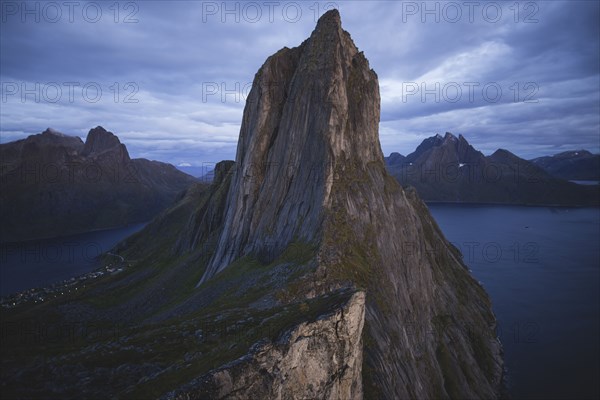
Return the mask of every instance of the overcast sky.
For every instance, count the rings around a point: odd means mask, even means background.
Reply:
[[[245,98],[255,73],[267,57],[282,47],[295,47],[310,35],[320,14],[333,6],[340,10],[342,23],[379,76],[382,102],[380,138],[384,153],[410,153],[426,137],[447,131],[462,135],[486,155],[503,147],[526,159],[581,147],[599,153],[600,116],[599,1],[466,1],[446,2],[378,1],[294,2],[127,1],[17,2],[2,0],[0,76],[2,83],[0,142],[8,142],[51,128],[84,138],[90,128],[100,125],[117,134],[132,155],[179,164],[200,165],[234,157]]]

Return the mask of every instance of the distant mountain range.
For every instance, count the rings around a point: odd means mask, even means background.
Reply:
[[[580,157],[585,161],[575,163],[563,162],[549,162],[539,159],[528,161],[520,158],[505,149],[499,149],[490,156],[485,156],[468,143],[461,134],[457,137],[448,132],[444,136],[436,135],[426,139],[410,154],[406,156],[394,152],[385,158],[387,170],[404,186],[413,186],[425,201],[487,203],[544,205],[563,205],[582,206],[599,204],[599,186],[584,187],[552,175],[544,169],[552,168],[563,172],[569,169],[558,165],[577,165],[572,171],[583,171],[588,159],[593,160],[593,155],[587,152],[591,157]],[[581,174],[568,176],[594,176]],[[561,159],[570,159],[566,156]]]
[[[576,151],[567,151],[551,156],[540,157],[530,160],[533,163],[543,169],[550,174],[556,177],[568,180],[585,180],[600,181],[600,154],[593,154],[585,150],[578,150]]]
[[[131,159],[126,148],[114,134],[99,126],[90,130],[84,143],[79,137],[69,136],[49,128],[40,134],[30,136],[25,139],[0,145],[2,192],[0,196],[0,215],[2,222],[0,230],[0,241],[5,242],[57,236],[126,225],[130,223],[148,221],[173,202],[179,193],[197,180],[169,164],[143,159]]]

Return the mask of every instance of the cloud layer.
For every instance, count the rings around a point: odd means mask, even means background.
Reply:
[[[243,106],[255,73],[267,57],[282,47],[298,46],[310,34],[319,16],[331,6],[340,9],[343,25],[380,77],[382,104],[380,135],[384,152],[410,152],[426,137],[447,131],[463,135],[486,154],[503,147],[527,158],[573,149],[599,150],[600,112],[599,3],[586,1],[518,2],[482,1],[469,2],[355,1],[319,2],[221,2],[200,1],[76,2],[3,1],[0,30],[1,142],[6,142],[44,131],[49,126],[66,133],[84,137],[90,128],[101,125],[119,135],[133,156],[194,165],[234,158]]]

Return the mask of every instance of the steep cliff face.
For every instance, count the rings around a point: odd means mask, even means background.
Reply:
[[[272,258],[282,251],[293,239],[311,241],[318,239],[322,232],[324,209],[330,202],[330,193],[336,166],[348,162],[358,162],[362,167],[382,158],[377,131],[379,115],[379,92],[376,74],[369,68],[367,59],[357,50],[348,34],[341,29],[339,14],[330,13],[321,18],[312,36],[298,48],[281,50],[269,58],[257,73],[244,112],[236,160],[237,165],[228,199],[224,230],[219,247],[202,280],[205,281],[240,256],[254,252]]]
[[[495,321],[487,295],[463,265],[460,254],[446,241],[424,205],[413,192],[406,192],[386,172],[378,138],[379,94],[377,77],[341,25],[339,13],[334,10],[324,14],[310,38],[297,48],[282,50],[269,58],[257,73],[244,113],[237,154],[237,166],[228,196],[224,228],[216,250],[200,282],[205,283],[239,257],[253,254],[269,261],[275,258],[293,241],[317,243],[316,271],[301,280],[301,289],[296,288],[295,297],[319,295],[340,286],[349,285],[367,290],[364,375],[366,395],[376,398],[492,398],[496,396],[502,373],[501,348],[494,335]],[[459,145],[466,157],[470,148]]]
[[[114,153],[119,156],[118,161],[126,162],[131,160],[126,148],[112,132],[109,132],[99,126],[92,129],[89,132],[83,149],[81,155],[85,157],[94,156],[99,156],[100,154],[109,152]]]
[[[165,397],[169,399],[187,400],[218,399],[314,399],[349,400],[362,399],[362,331],[364,323],[365,305],[365,296],[363,292],[357,292],[344,299],[343,303],[313,321],[300,321],[277,342],[257,343],[249,354],[223,367],[204,375]]]

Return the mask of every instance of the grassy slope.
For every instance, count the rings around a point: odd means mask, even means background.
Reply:
[[[225,202],[229,179],[219,185],[215,185],[208,192],[199,186],[192,187],[176,205],[159,216],[146,228],[119,245],[116,250],[132,265],[122,273],[101,278],[78,291],[46,303],[0,310],[3,325],[21,327],[8,333],[2,347],[3,354],[2,371],[3,393],[24,395],[31,398],[46,397],[51,394],[67,397],[78,394],[125,395],[129,397],[156,397],[210,370],[247,353],[251,345],[261,339],[273,339],[282,332],[303,320],[313,318],[340,300],[334,296],[283,306],[276,299],[288,292],[290,282],[313,270],[316,248],[308,243],[294,242],[273,262],[264,265],[252,256],[244,257],[199,288],[195,287],[205,268],[217,232],[212,232],[207,241],[188,249],[182,242],[182,237],[194,234],[190,221],[198,211],[206,210],[209,202]],[[22,336],[22,321],[36,321],[41,327],[74,326],[75,334],[53,341],[46,337]],[[101,334],[89,335],[91,325],[100,330]]]

